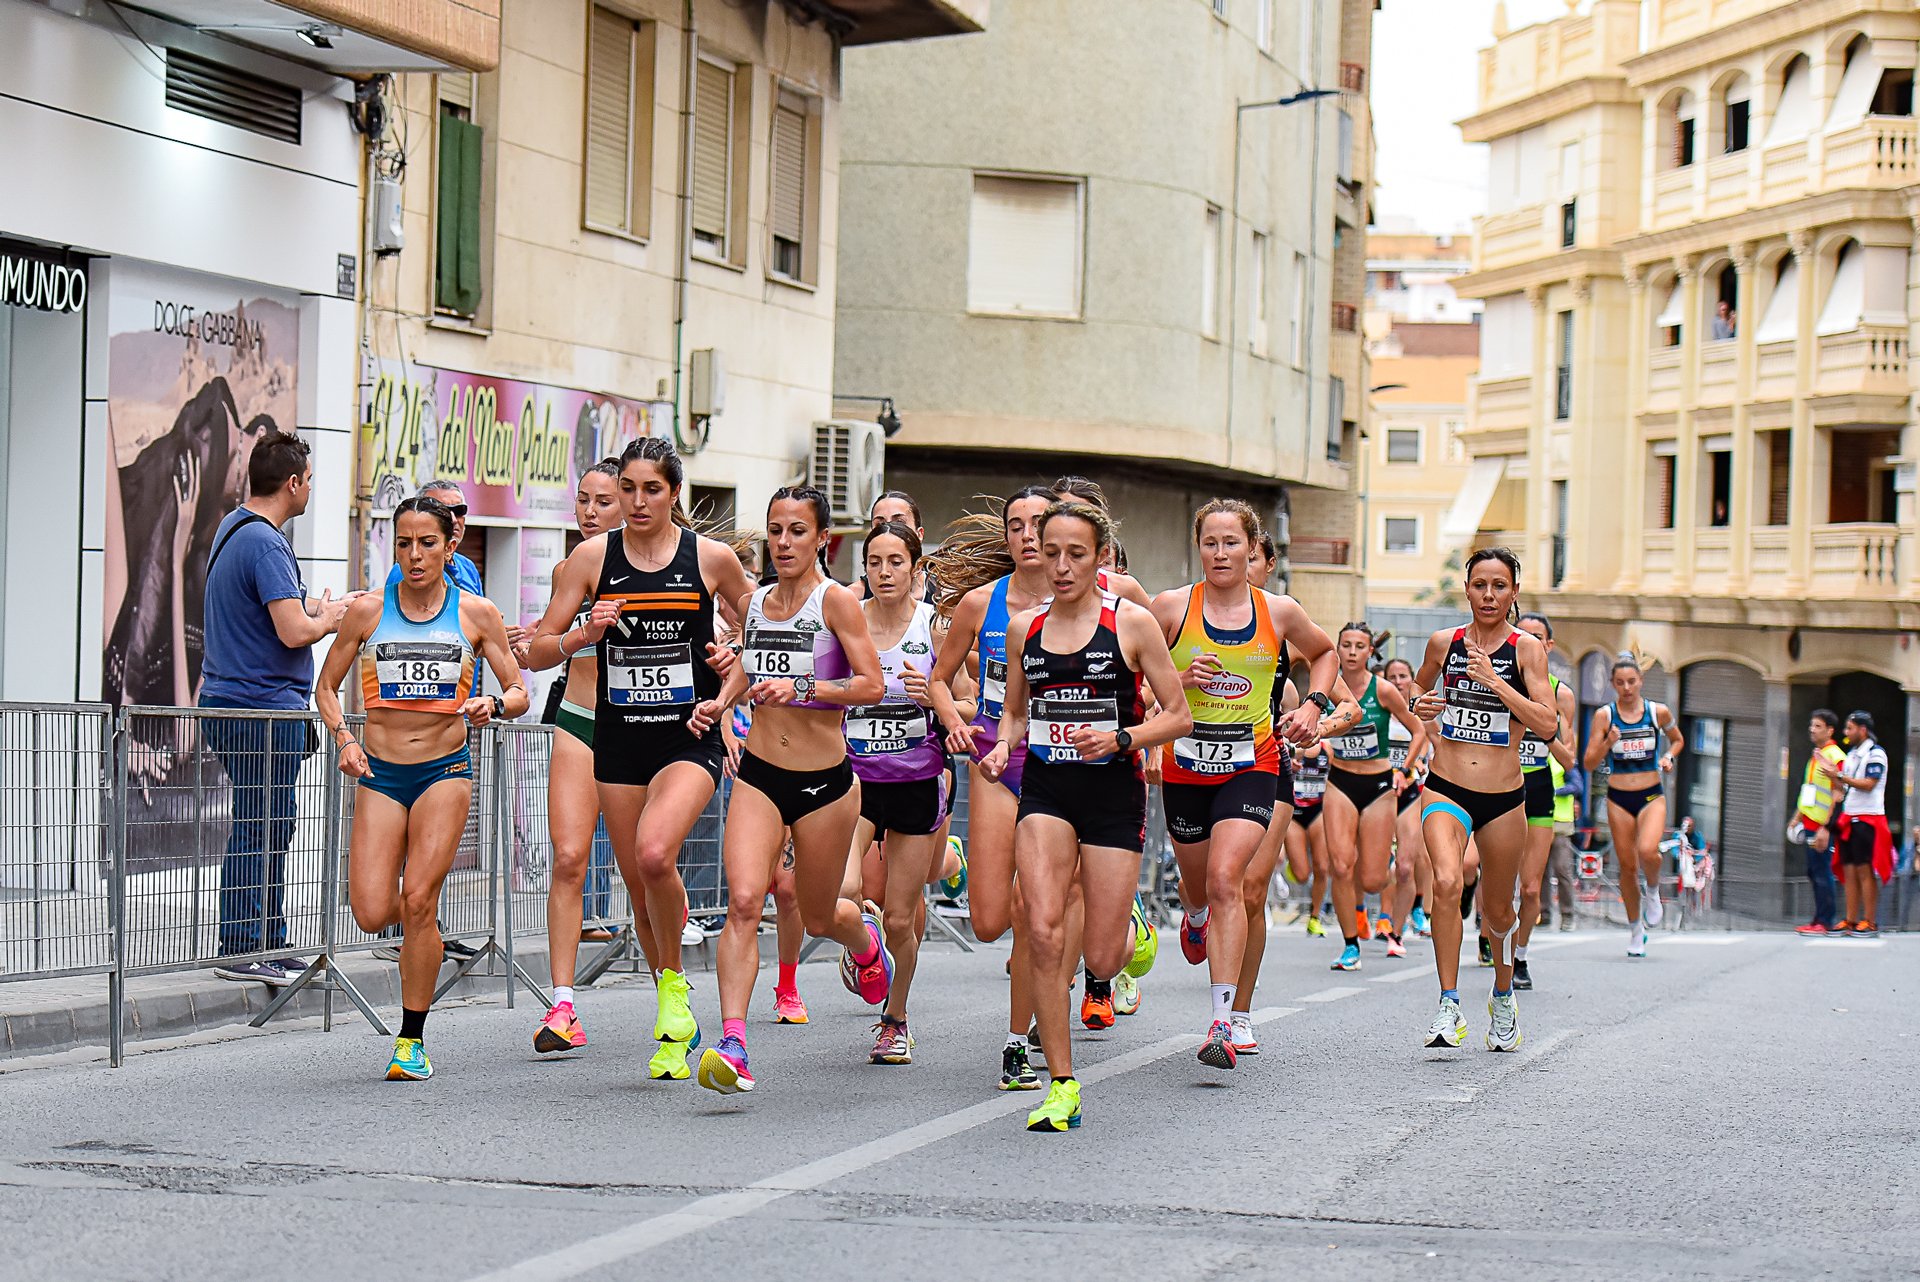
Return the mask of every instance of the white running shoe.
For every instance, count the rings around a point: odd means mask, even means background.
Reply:
[[[1136,1014],[1141,1006],[1141,993],[1138,981],[1123,969],[1113,980],[1112,993],[1116,1015],[1129,1016]]]
[[[1645,923],[1648,927],[1657,927],[1661,924],[1664,914],[1663,906],[1657,886],[1643,888],[1643,915]]]
[[[1253,1028],[1250,1013],[1234,1012],[1231,1017],[1233,1047],[1238,1056],[1257,1055],[1260,1049]]]
[[[1461,1046],[1468,1030],[1457,999],[1443,997],[1440,1001],[1439,1008],[1426,1034],[1424,1045],[1430,1048],[1453,1049]]]
[[[1644,922],[1636,922],[1631,929],[1629,946],[1626,953],[1630,957],[1642,958],[1646,956],[1648,935],[1647,927]]]
[[[1517,1026],[1517,1003],[1514,995],[1510,993],[1503,996],[1495,993],[1490,999],[1488,1009],[1491,1020],[1491,1025],[1485,1037],[1486,1050],[1497,1052],[1514,1051],[1521,1045],[1522,1036]]]

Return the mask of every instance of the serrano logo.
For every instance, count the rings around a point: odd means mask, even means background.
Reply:
[[[1238,674],[1223,672],[1199,688],[1206,694],[1217,698],[1236,699],[1244,697],[1251,692],[1253,685],[1249,679]]]

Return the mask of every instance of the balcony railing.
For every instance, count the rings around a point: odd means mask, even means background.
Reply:
[[[1790,531],[1785,526],[1760,526],[1750,530],[1748,536],[1750,548],[1749,573],[1756,587],[1766,581],[1782,582],[1790,569]]]
[[[1898,527],[1889,523],[1857,523],[1818,526],[1813,529],[1809,597],[1836,599],[1888,599],[1898,592]]]
[[[1811,159],[1808,139],[1802,138],[1762,147],[1756,181],[1750,151],[1715,156],[1686,167],[1656,174],[1652,189],[1648,231],[1660,231],[1706,219],[1729,216],[1748,209],[1776,206],[1816,192],[1848,188],[1899,190],[1920,181],[1920,122],[1912,117],[1870,116],[1859,124],[1824,135],[1820,161]],[[1704,178],[1704,206],[1695,204]],[[1701,163],[1707,167],[1704,176],[1696,173]]]
[[[1709,527],[1695,530],[1694,540],[1693,591],[1709,595],[1719,595],[1725,593],[1731,568],[1731,531],[1726,527]]]
[[[1655,412],[1677,409],[1681,380],[1681,361],[1683,349],[1677,346],[1655,348],[1650,355],[1646,391],[1646,409]]]
[[[1904,397],[1908,391],[1908,348],[1906,327],[1864,326],[1846,333],[1822,336],[1819,340],[1816,394],[1856,392],[1876,393]],[[1903,408],[1897,421],[1904,423],[1906,416]]]
[[[1543,235],[1545,213],[1543,205],[1535,204],[1481,218],[1477,229],[1478,243],[1476,265],[1479,270],[1492,270],[1555,252]]]
[[[1703,404],[1718,405],[1729,404],[1734,400],[1737,363],[1737,344],[1734,339],[1710,341],[1701,345],[1701,369],[1698,399]]]
[[[1920,154],[1916,154],[1917,122],[1913,117],[1869,117],[1857,126],[1827,136],[1824,166],[1826,187],[1863,186],[1875,188],[1902,188],[1920,179]]]
[[[1641,583],[1641,590],[1650,593],[1664,592],[1670,587],[1673,581],[1675,548],[1675,532],[1670,529],[1655,529],[1644,532]]]
[[[1796,373],[1796,343],[1790,340],[1757,344],[1754,395],[1760,399],[1785,399],[1793,396]]]
[[[1314,537],[1296,537],[1288,545],[1288,558],[1292,564],[1302,566],[1347,566],[1350,562],[1351,540],[1340,538]]]

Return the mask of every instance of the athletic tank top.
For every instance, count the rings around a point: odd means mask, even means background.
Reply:
[[[978,662],[980,690],[978,708],[980,715],[996,720],[1003,716],[1007,659],[1007,630],[1010,619],[1007,597],[1012,576],[1005,576],[993,584],[977,639],[976,653]]]
[[[1036,613],[1023,645],[1022,668],[1029,687],[1028,751],[1036,761],[1048,764],[1079,764],[1082,760],[1071,744],[1074,732],[1082,727],[1109,733],[1139,724],[1145,716],[1141,676],[1126,665],[1117,633],[1117,596],[1103,592],[1098,623],[1087,643],[1072,653],[1058,654],[1045,650],[1041,636],[1051,609],[1051,601]],[[1095,765],[1117,764],[1140,773],[1137,751]]]
[[[1608,752],[1608,766],[1611,774],[1627,774],[1652,772],[1658,769],[1658,745],[1660,737],[1653,703],[1643,698],[1641,718],[1631,723],[1625,722],[1616,701],[1608,705],[1611,720],[1620,737]]]
[[[625,555],[623,535],[617,531],[608,535],[596,600],[616,602],[620,614],[602,638],[597,679],[597,724],[610,715],[618,726],[683,723],[695,703],[715,698],[721,681],[707,663],[707,647],[713,640],[714,601],[700,571],[697,534],[683,527],[673,557],[658,571],[635,567]]]
[[[1447,651],[1440,684],[1447,703],[1438,720],[1438,735],[1443,740],[1505,748],[1516,742],[1510,710],[1495,692],[1466,674],[1469,660],[1464,640],[1467,628],[1457,628]],[[1517,659],[1518,632],[1512,630],[1488,656],[1495,673],[1525,696],[1529,693]]]
[[[1387,733],[1389,750],[1388,755],[1392,766],[1396,769],[1407,770],[1412,737],[1412,732],[1397,719],[1388,718]]]
[[[1377,695],[1378,675],[1371,676],[1364,693],[1357,701],[1363,718],[1344,735],[1324,740],[1333,760],[1341,763],[1379,760],[1387,754],[1388,724],[1393,720],[1379,703]]]
[[[1187,609],[1171,650],[1175,668],[1184,670],[1198,654],[1210,653],[1218,658],[1221,672],[1205,685],[1184,691],[1194,724],[1191,732],[1174,743],[1164,766],[1164,778],[1175,783],[1215,783],[1243,770],[1278,771],[1278,749],[1273,733],[1272,706],[1280,647],[1270,614],[1250,587],[1253,609],[1249,625],[1237,634],[1218,632],[1204,618],[1204,584],[1191,587]]]
[[[901,676],[909,667],[925,676],[931,672],[934,606],[922,601],[916,604],[911,621],[896,646],[878,652],[886,690],[879,704],[848,708],[845,732],[854,772],[864,780],[877,783],[927,780],[940,774],[946,766],[945,750],[934,734],[932,715],[907,696]]]
[[[448,579],[441,608],[430,621],[418,622],[407,618],[400,608],[397,583],[385,586],[381,617],[374,631],[361,646],[359,658],[364,706],[369,710],[384,708],[416,712],[457,713],[474,691],[475,653],[459,622],[461,591]]]
[[[1546,769],[1551,758],[1547,740],[1526,729],[1521,737],[1520,756],[1523,772],[1531,772]],[[1550,701],[1557,711],[1557,692],[1561,684],[1558,678],[1549,674]]]
[[[851,668],[838,639],[824,620],[822,600],[834,581],[823,577],[791,618],[777,621],[766,616],[765,601],[779,584],[769,584],[754,591],[744,622],[744,648],[742,658],[748,676],[752,681],[809,676],[818,681],[843,679],[851,675]],[[811,700],[786,705],[797,709],[843,711],[840,705]]]
[[[1315,753],[1301,757],[1294,767],[1294,793],[1295,807],[1304,809],[1319,806],[1323,799],[1329,775],[1330,761],[1325,753]]]

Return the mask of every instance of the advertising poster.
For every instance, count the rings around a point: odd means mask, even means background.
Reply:
[[[246,498],[247,468],[252,446],[266,431],[296,427],[300,324],[297,297],[249,284],[123,261],[112,264],[110,275],[102,699],[116,705],[193,705],[200,685],[205,577],[215,532],[225,515]],[[155,719],[137,726],[131,762],[130,834],[185,819],[194,805],[194,769],[205,773],[205,796],[224,807],[225,779],[211,755],[195,751],[189,724],[167,725]],[[217,859],[219,848],[196,856]]]

